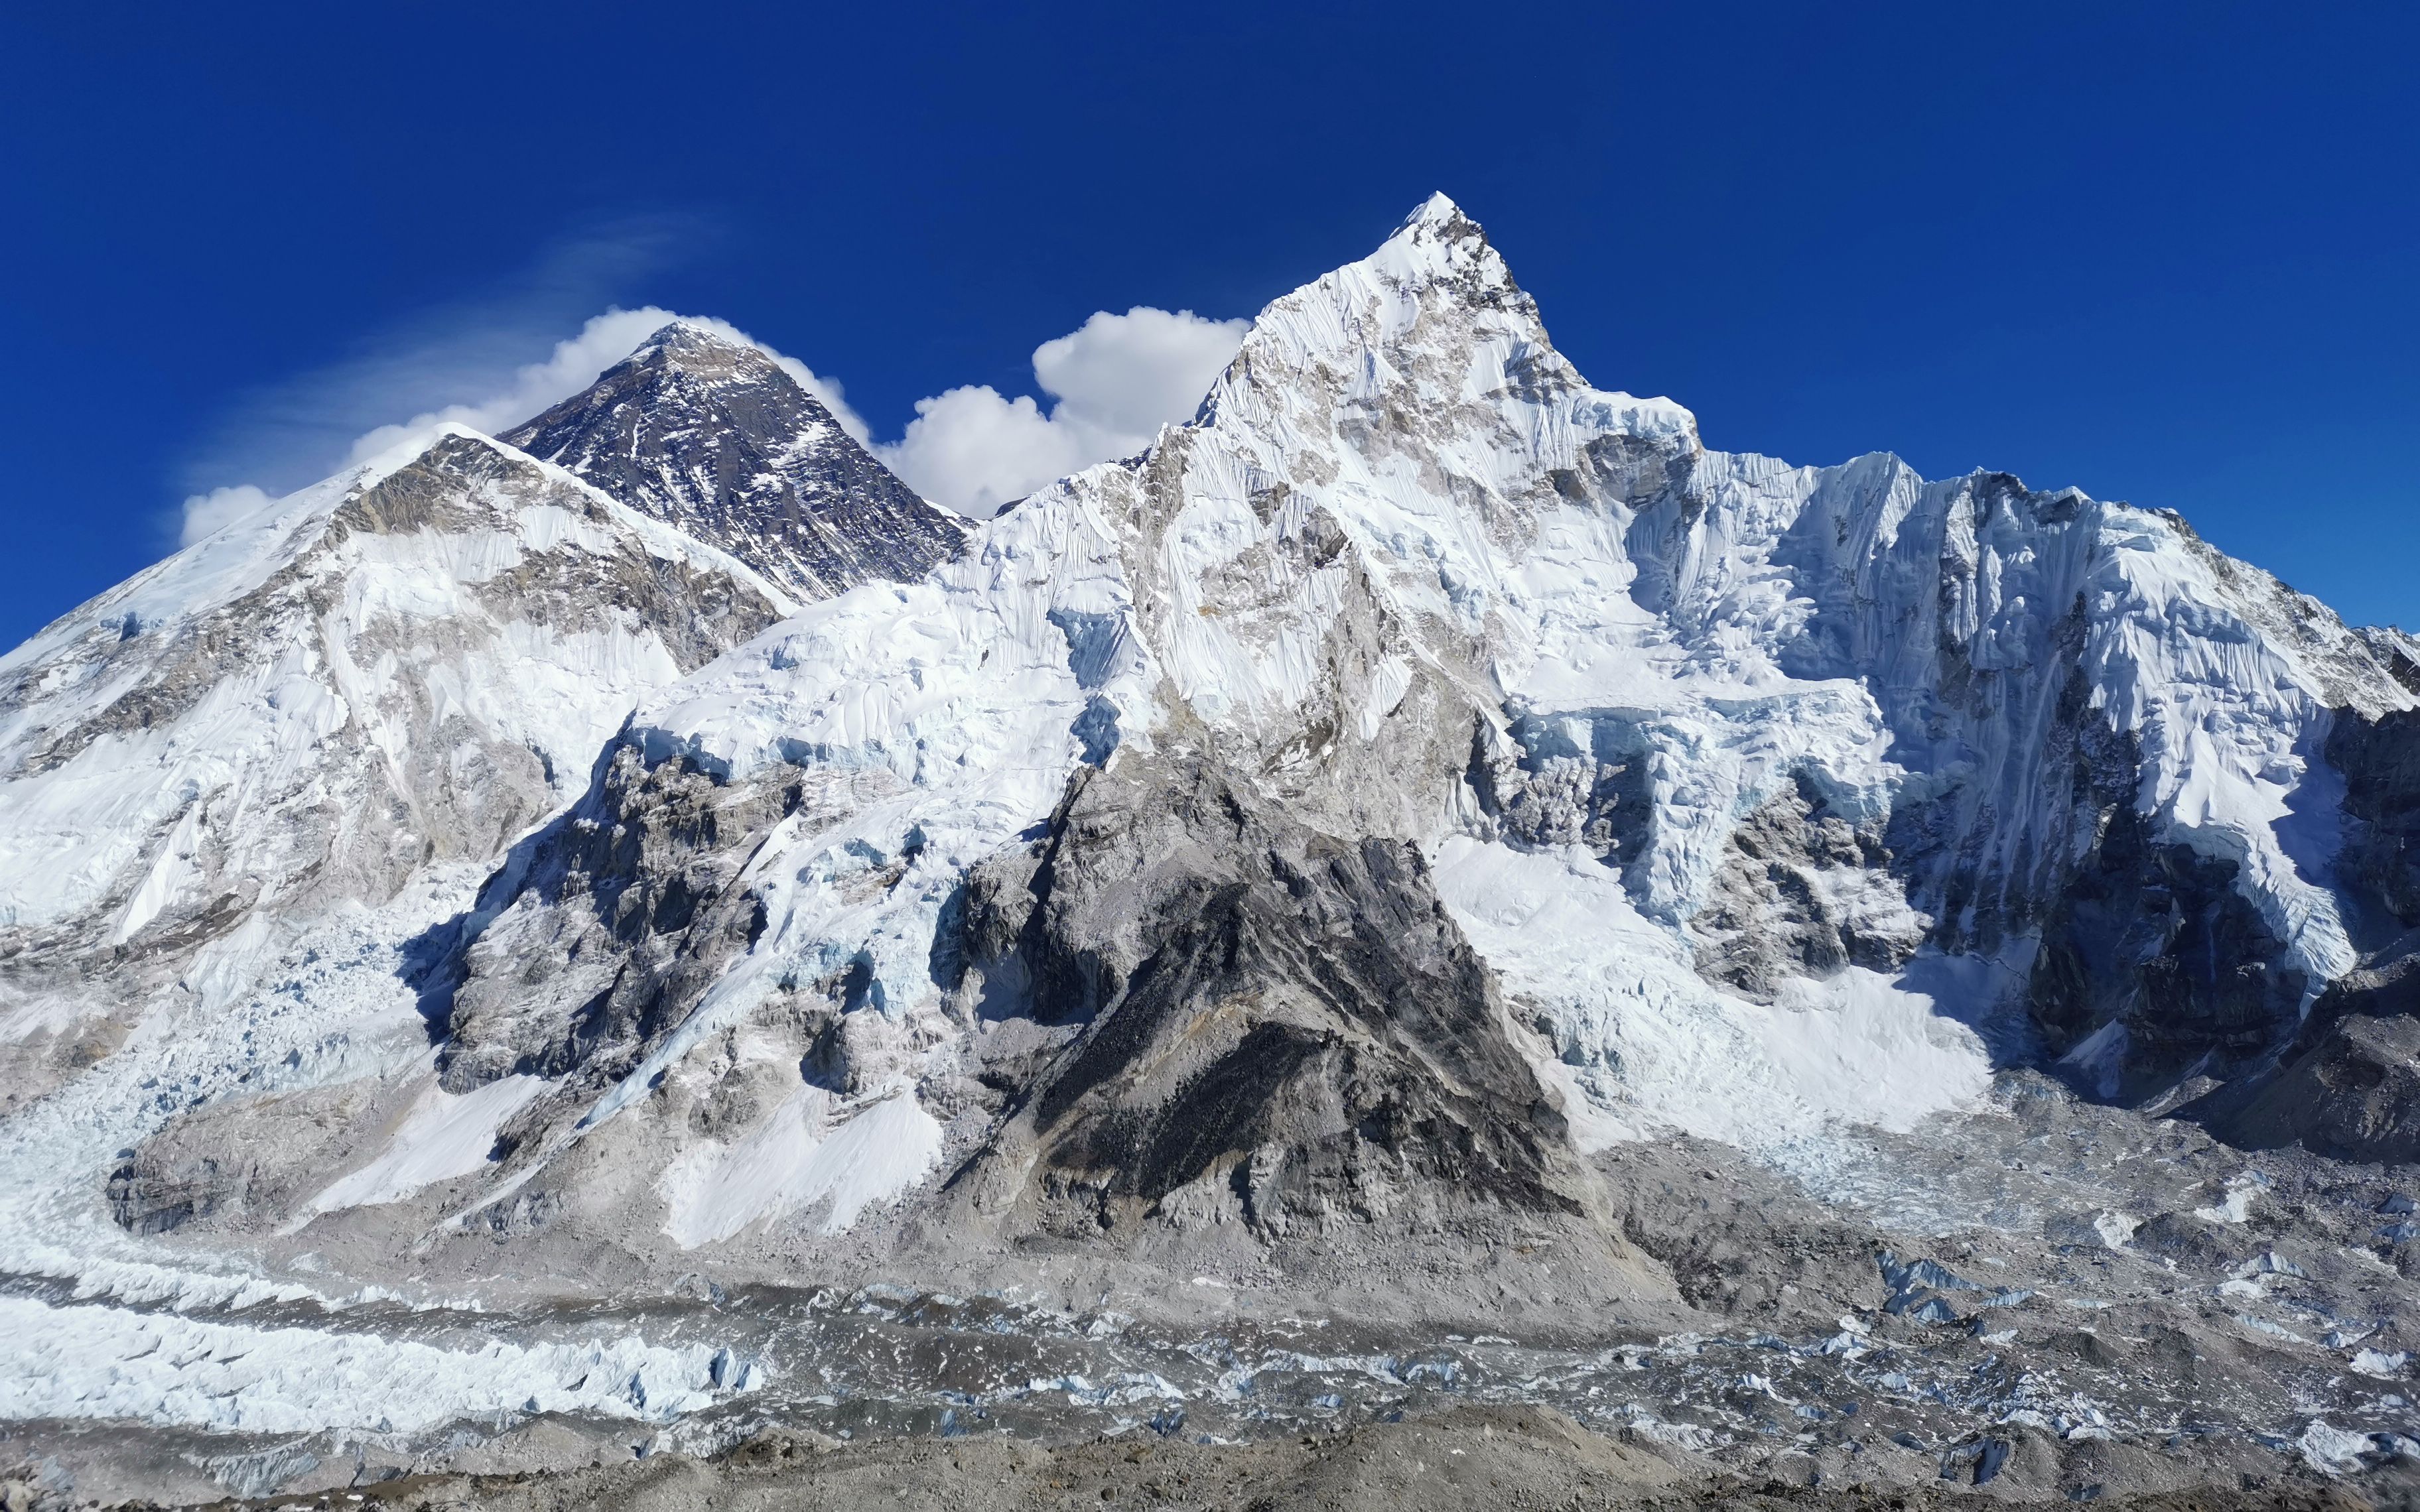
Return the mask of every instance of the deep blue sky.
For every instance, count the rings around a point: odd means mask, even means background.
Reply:
[[[896,435],[917,397],[970,381],[1031,392],[1030,351],[1095,311],[1145,303],[1233,316],[1371,248],[1431,189],[1444,189],[1489,228],[1565,350],[1598,385],[1671,395],[1697,410],[1708,443],[1820,463],[1889,448],[1935,477],[1982,465],[2185,512],[2208,537],[2363,619],[2420,626],[2420,376],[2419,7],[2181,5],[1437,7],[1305,7],[14,6],[0,16],[0,292],[14,351],[0,372],[0,645],[163,554],[178,500],[229,468],[230,438],[310,397],[294,381],[445,332],[490,331],[496,360],[533,361],[610,302],[721,315],[840,379],[880,435]]]

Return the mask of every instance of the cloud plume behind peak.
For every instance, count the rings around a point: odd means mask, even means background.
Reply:
[[[268,488],[251,481],[203,487],[185,498],[178,543],[186,546],[258,509],[274,496],[319,476],[370,459],[442,424],[461,424],[490,434],[501,433],[582,391],[667,323],[685,318],[764,351],[829,408],[845,429],[862,442],[870,439],[863,422],[846,403],[842,386],[725,322],[646,305],[632,309],[612,308],[586,320],[577,333],[555,342],[548,357],[502,370],[497,364],[463,363],[442,340],[318,377],[330,393],[329,410],[372,412],[380,396],[389,396],[389,414],[400,409],[403,397],[427,387],[430,372],[455,368],[456,397],[371,425],[346,440],[323,420],[290,427],[318,433],[318,454],[286,465],[265,456]]]
[[[195,462],[176,535],[187,546],[314,479],[379,455],[443,423],[499,434],[578,393],[673,319],[690,320],[764,351],[830,409],[843,427],[925,498],[959,513],[981,517],[1086,466],[1135,454],[1150,444],[1163,424],[1186,422],[1241,343],[1249,322],[1143,306],[1092,315],[1079,329],[1041,344],[1031,356],[1035,381],[1049,406],[1030,395],[1006,396],[988,385],[953,386],[918,403],[898,440],[876,443],[864,419],[847,404],[843,384],[723,321],[649,305],[609,307],[546,348],[543,334],[497,332],[491,320],[435,322],[423,337],[297,379],[257,397],[217,452]]]

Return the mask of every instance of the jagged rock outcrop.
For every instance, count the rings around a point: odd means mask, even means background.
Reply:
[[[2295,1144],[2338,1159],[2405,1165],[2420,1163],[2420,1018],[2406,1013],[2385,1018],[2360,1012],[2331,1012],[2295,1048],[2281,1068],[2240,1105],[2226,1105],[2213,1121],[2225,1136],[2250,1149],[2273,1149]]]
[[[2353,941],[2364,950],[2359,965],[2325,986],[2275,1051],[2275,1062],[2232,1087],[2206,1092],[2195,1107],[2225,1136],[2254,1149],[2296,1144],[2341,1159],[2402,1163],[2420,1160],[2420,717],[2409,709],[2372,714],[2349,708],[2340,712],[2325,736],[2324,758],[2343,785],[2335,819],[2340,827],[2328,871],[2345,908]],[[2397,669],[2412,666],[2409,640],[2394,633],[2369,632],[2372,648]]]
[[[1787,977],[1827,979],[1852,964],[1880,973],[1893,972],[1923,945],[1929,921],[1909,907],[1903,886],[1889,872],[1893,860],[1877,822],[1856,825],[1833,810],[1824,795],[1803,779],[1746,817],[1730,839],[1729,851],[1691,927],[1699,938],[1699,971],[1758,1001],[1772,1001],[1776,986]]]
[[[501,1076],[521,1074],[610,1083],[688,1014],[735,955],[745,954],[768,925],[762,897],[736,884],[772,828],[787,820],[830,820],[887,786],[880,776],[833,783],[789,772],[784,781],[726,785],[684,759],[648,764],[638,748],[625,742],[610,748],[592,795],[529,843],[470,916],[432,933],[426,991],[446,1031],[439,1063],[443,1086],[462,1093]],[[824,981],[835,1015],[851,1003],[844,980]]]
[[[665,327],[586,389],[504,436],[507,442],[565,468],[619,501],[737,556],[802,601],[826,597],[871,580],[914,581],[959,545],[964,523],[916,496],[849,435],[818,399],[765,352],[698,322],[677,321]]]

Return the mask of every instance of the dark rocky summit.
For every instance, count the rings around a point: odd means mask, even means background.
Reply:
[[[730,552],[804,602],[825,598],[871,580],[913,581],[956,548],[965,531],[954,517],[920,499],[844,430],[830,409],[765,353],[694,322],[674,322],[582,392],[504,436],[511,444],[566,469],[624,502]]]

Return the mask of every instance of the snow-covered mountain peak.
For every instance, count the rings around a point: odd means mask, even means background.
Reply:
[[[1032,1252],[1213,1276],[1460,1274],[1550,1233],[1559,1307],[1590,1318],[1563,1271],[1621,1273],[1672,1217],[1606,1222],[1587,1172],[1782,1169],[1821,1199],[1872,1194],[1931,1227],[1936,1196],[1874,1152],[1937,1145],[1954,1167],[1988,1122],[2026,1140],[2055,1097],[1988,1101],[2012,1061],[2125,1103],[2257,1077],[2420,918],[2420,641],[2364,631],[2197,539],[2180,518],[1985,472],[1930,483],[1885,453],[1820,468],[1705,448],[1687,409],[1590,386],[1478,224],[1440,194],[1370,254],[1268,303],[1192,422],[968,527],[913,499],[783,364],[713,322],[676,322],[504,443],[457,428],[270,508],[82,609],[0,664],[0,1088],[33,1088],[0,1131],[0,1269],[66,1275],[92,1254],[156,1256],[232,1240],[355,1275],[839,1277],[1001,1282]],[[1986,1229],[2041,1216],[1955,1192]],[[1874,1297],[1862,1240],[1838,1294]]]
[[[0,664],[0,929],[13,955],[0,1005],[94,949],[136,944],[165,965],[251,918],[292,918],[385,902],[429,860],[479,863],[577,788],[597,744],[644,690],[677,678],[793,608],[789,598],[743,563],[604,496],[579,479],[466,427],[453,424],[260,510],[70,613]],[[126,1009],[147,974],[129,967],[99,994],[54,990],[45,1015],[69,1019]]]
[[[1478,224],[1443,194],[1432,197],[1372,254],[1269,303],[1203,404],[1201,424],[1285,448],[1301,445],[1306,426],[1347,436],[1358,448],[1406,423],[1438,440],[1458,428],[1457,445],[1491,444],[1541,424],[1566,425],[1572,404],[1590,406],[1590,428],[1612,424],[1648,443],[1686,452],[1698,449],[1695,418],[1669,400],[1594,392],[1553,344],[1539,311]]]
[[[1373,255],[1373,258],[1400,257],[1416,249],[1440,255],[1459,251],[1477,262],[1496,257],[1482,227],[1448,195],[1438,191],[1407,215],[1395,233]]]
[[[803,601],[825,597],[870,580],[913,581],[956,548],[965,532],[958,520],[918,498],[846,433],[826,406],[776,360],[705,322],[670,322],[584,391],[507,434],[509,442],[562,466],[629,505],[741,558]]]
[[[1599,1081],[1606,1116],[1745,1137],[1765,1115],[1686,1077],[1662,1083],[1634,1038],[1673,1013],[1754,1036],[1733,993],[1863,991],[1833,978],[1840,961],[1894,967],[1929,943],[1985,973],[1959,989],[1988,1002],[2039,948],[2113,989],[2050,1014],[2078,1040],[2122,1011],[2135,963],[2102,962],[2093,930],[2047,918],[2107,819],[2072,795],[2122,787],[2153,845],[2230,869],[2204,900],[2243,911],[2242,970],[2273,1024],[2352,960],[2345,922],[2290,820],[2331,707],[2392,710],[2410,697],[2332,616],[2202,545],[2178,521],[1989,473],[1929,484],[1888,455],[1819,470],[1704,449],[1683,407],[1592,389],[1554,348],[1535,307],[1478,226],[1448,201],[1431,201],[1374,253],[1270,303],[1191,427],[1170,432],[1140,465],[1094,468],[1037,495],[969,551],[962,587],[1043,659],[1055,626],[1093,680],[1032,702],[1031,744],[1000,740],[1022,721],[995,701],[977,726],[955,721],[924,644],[975,644],[949,602],[903,597],[878,628],[837,614],[809,637],[791,626],[745,681],[747,739],[733,737],[725,691],[667,695],[644,717],[670,752],[696,719],[716,749],[807,750],[772,735],[789,704],[848,736],[814,742],[812,764],[924,748],[847,684],[872,644],[912,652],[914,694],[882,671],[883,702],[977,740],[939,776],[946,789],[1011,749],[1104,750],[1073,725],[1218,754],[1311,818],[1347,832],[1413,835],[1456,857],[1474,888],[1518,887],[1526,856],[1581,847],[1601,916],[1628,916],[1604,980],[1658,959],[1647,999],[1530,972],[1517,930],[1504,935],[1507,980],[1552,1008],[1566,1064],[1629,1067]],[[1807,822],[1867,834],[1808,918],[1762,898],[1761,826]],[[2140,1058],[2150,1076],[2208,1046],[2195,1009]],[[1847,1093],[1803,1105],[1816,1122],[1859,1104]],[[1939,1096],[1967,1096],[1978,1083],[1944,1072]],[[915,981],[883,978],[888,1002],[910,1000]],[[1746,1079],[1783,1096],[1773,1062]],[[1923,995],[1884,1000],[1925,1021]],[[812,935],[826,955],[858,947]]]
[[[671,321],[648,336],[623,362],[628,364],[674,366],[698,377],[718,381],[762,381],[780,365],[760,348],[712,323],[683,317]]]
[[[1404,225],[1408,226],[1424,224],[1445,226],[1460,222],[1468,224],[1457,202],[1442,191],[1435,191],[1405,218]]]

